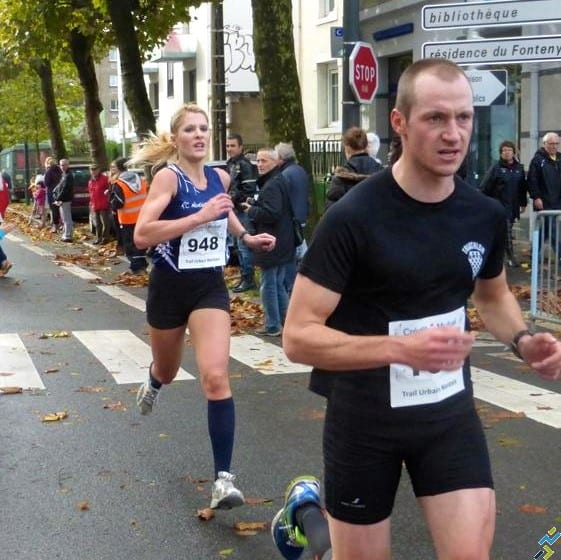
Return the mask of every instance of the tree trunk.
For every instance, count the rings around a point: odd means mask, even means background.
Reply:
[[[99,90],[92,51],[95,36],[86,36],[74,29],[70,35],[70,46],[72,59],[77,69],[81,85],[84,92],[85,116],[92,161],[96,162],[103,169],[108,169],[108,163],[103,132],[99,116],[103,109],[99,96]]]
[[[308,139],[306,133],[302,102],[294,48],[292,10],[292,0],[252,0],[253,20],[253,41],[257,75],[258,75],[263,106],[265,126],[270,141],[273,145],[279,142],[292,142],[300,164],[311,174],[311,164]],[[314,210],[317,206],[314,202],[311,206]],[[315,222],[314,216],[311,221]]]
[[[42,96],[44,104],[47,123],[53,156],[59,160],[67,157],[67,153],[65,145],[58,113],[54,91],[52,69],[50,61],[45,59],[41,59],[32,64],[33,69],[38,75],[40,79]]]
[[[142,58],[132,15],[137,0],[107,0],[107,6],[119,49],[123,84],[124,98],[135,128],[136,134],[141,138],[156,130],[156,124],[154,115],[145,86],[142,65]]]

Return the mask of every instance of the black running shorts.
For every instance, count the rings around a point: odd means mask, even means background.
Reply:
[[[373,417],[367,418],[346,408],[346,414],[339,414],[336,406],[328,403],[324,434],[324,469],[326,507],[331,516],[342,521],[355,524],[373,524],[388,518],[391,514],[403,466],[407,468],[416,497],[420,497],[440,494],[461,489],[480,488],[493,488],[489,456],[481,422],[474,408],[450,418],[405,424],[402,420],[397,423]]]
[[[151,327],[159,329],[171,329],[186,325],[190,314],[195,310],[209,308],[220,309],[230,313],[230,303],[228,291],[225,284],[222,269],[209,269],[188,271],[179,273],[155,266],[151,271],[146,305],[147,321]]]

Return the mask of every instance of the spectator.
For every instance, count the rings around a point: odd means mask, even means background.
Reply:
[[[255,253],[254,258],[255,264],[261,267],[261,278],[260,293],[264,311],[264,326],[256,331],[257,334],[274,337],[280,336],[286,313],[288,302],[288,293],[286,287],[286,275],[295,259],[295,242],[287,183],[280,171],[278,153],[273,148],[261,148],[257,154],[257,161],[259,194],[254,203],[246,202],[242,206],[254,224],[257,233],[267,233],[276,237],[276,246],[272,251],[265,253]]]
[[[537,150],[531,161],[529,166],[527,179],[530,196],[533,200],[533,207],[534,211],[549,210],[561,210],[561,154],[559,150],[559,135],[554,132],[547,132],[543,138],[543,146]],[[545,219],[544,239],[548,241],[551,232],[551,244],[558,260],[561,253],[560,240],[556,240],[556,220],[550,216]]]
[[[344,166],[336,168],[327,193],[326,209],[342,197],[354,186],[372,174],[382,169],[381,164],[371,158],[367,150],[368,146],[368,142],[366,132],[362,129],[358,127],[350,127],[343,135],[342,141],[345,154],[347,161]]]
[[[109,182],[107,176],[99,170],[99,165],[94,163],[90,167],[91,177],[88,183],[88,188],[90,199],[90,208],[93,216],[96,238],[93,242],[95,244],[104,244],[109,241],[111,224],[110,220],[109,189]]]
[[[46,189],[43,175],[37,175],[34,180],[33,193],[33,198],[34,202],[32,212],[30,219],[30,224],[33,217],[36,217],[39,221],[39,227],[42,228],[45,226],[46,218]]]
[[[53,198],[60,209],[63,226],[63,230],[61,240],[64,242],[73,242],[73,231],[72,204],[74,193],[74,178],[70,168],[69,160],[63,157],[59,163],[62,173],[61,177],[53,192]]]
[[[370,157],[374,159],[382,167],[382,162],[377,156],[380,146],[380,138],[376,133],[372,132],[368,132],[367,135],[368,145],[367,150]]]
[[[280,171],[286,182],[294,216],[299,222],[304,230],[306,226],[309,214],[309,198],[311,186],[311,178],[304,168],[297,163],[294,149],[291,143],[279,143],[275,147],[280,159]],[[298,262],[303,258],[307,248],[306,239],[296,248],[295,261],[289,265],[289,269],[286,274],[286,285],[289,295],[292,289],[296,275],[296,270]]]
[[[47,191],[47,204],[49,208],[51,231],[52,233],[56,233],[60,224],[60,208],[55,202],[53,193],[55,188],[62,178],[62,170],[54,157],[47,157],[45,161],[45,169],[44,180]]]
[[[229,134],[226,143],[226,149],[228,156],[227,165],[231,180],[230,184],[229,193],[234,203],[235,214],[246,230],[253,231],[253,226],[248,216],[242,209],[242,205],[249,198],[253,198],[257,193],[257,174],[255,166],[244,156],[242,136],[238,134]],[[232,292],[239,293],[256,288],[252,251],[247,246],[243,240],[235,239],[240,269],[240,282],[232,288]]]
[[[514,222],[520,218],[520,214],[525,210],[527,202],[527,185],[524,167],[516,157],[516,151],[515,144],[505,139],[499,146],[499,161],[490,167],[480,185],[480,190],[485,194],[498,200],[504,207],[506,211],[507,229],[506,257],[508,267],[518,266],[514,251],[512,230]]]
[[[127,158],[122,157],[114,161],[118,174],[113,183],[110,196],[110,205],[117,213],[125,254],[129,262],[129,271],[133,274],[141,273],[147,270],[148,266],[145,249],[139,249],[134,243],[134,230],[142,207],[146,199],[148,190],[146,181],[136,173],[126,169]]]
[[[9,184],[2,175],[0,178],[0,218],[4,218],[8,207],[10,203],[10,199],[11,197]]]

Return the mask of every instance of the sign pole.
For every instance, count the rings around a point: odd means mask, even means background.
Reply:
[[[360,106],[353,93],[349,80],[349,58],[353,49],[354,43],[360,39],[359,22],[359,0],[344,0],[343,25],[344,29],[343,33],[344,49],[343,65],[342,88],[342,132],[353,126],[360,126]]]

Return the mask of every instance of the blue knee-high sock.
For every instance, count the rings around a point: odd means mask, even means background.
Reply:
[[[230,467],[233,450],[235,426],[235,409],[233,397],[220,400],[208,400],[208,426],[214,459],[215,479],[219,471],[230,471]]]

